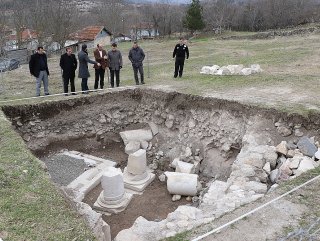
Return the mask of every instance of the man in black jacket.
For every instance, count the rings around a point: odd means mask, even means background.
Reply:
[[[189,51],[187,46],[184,42],[184,38],[180,38],[180,42],[175,46],[173,53],[173,58],[177,58],[175,60],[175,68],[174,77],[175,79],[178,75],[179,73],[179,77],[182,77],[184,64],[185,58],[188,59],[189,57]]]
[[[36,53],[32,55],[30,60],[29,63],[29,68],[31,75],[35,76],[36,78],[36,96],[40,96],[41,81],[43,81],[45,95],[49,95],[48,84],[48,78],[49,72],[47,62],[47,57],[44,51],[43,47],[38,47]]]
[[[130,49],[128,57],[132,64],[133,69],[134,73],[134,77],[135,79],[136,85],[139,85],[138,70],[140,74],[140,76],[141,84],[145,84],[144,80],[143,61],[145,57],[144,51],[139,47],[137,42],[136,41],[133,43],[133,47]]]
[[[77,68],[77,62],[76,58],[74,54],[72,54],[72,48],[68,47],[67,49],[66,47],[66,53],[62,55],[61,54],[60,62],[60,66],[63,71],[62,78],[63,76],[64,90],[65,95],[68,95],[68,89],[69,81],[71,86],[71,91],[74,96],[75,94],[75,86],[74,82],[75,76],[75,71]]]

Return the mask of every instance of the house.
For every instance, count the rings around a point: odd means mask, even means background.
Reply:
[[[132,26],[130,32],[131,38],[134,39],[152,39],[158,36],[159,36],[159,32],[157,28],[156,29],[152,23],[145,22],[141,22],[141,23]]]
[[[72,46],[77,46],[80,44],[87,44],[88,48],[93,48],[98,44],[107,45],[111,45],[112,33],[103,26],[89,26],[85,28],[78,31],[74,33],[70,34],[70,38],[66,41],[65,47]]]
[[[4,48],[6,51],[15,50],[19,48],[17,47],[31,49],[36,49],[38,45],[37,33],[33,30],[25,28],[20,34],[20,36],[18,36],[17,32],[14,30],[12,30],[11,34],[6,37],[7,38],[5,44]],[[20,46],[18,46],[18,40],[20,37]]]

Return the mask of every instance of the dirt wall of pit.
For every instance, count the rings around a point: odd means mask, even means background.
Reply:
[[[260,108],[225,100],[196,96],[174,92],[165,92],[149,89],[138,89],[116,90],[103,94],[60,101],[55,101],[32,105],[25,105],[3,106],[2,109],[6,115],[12,122],[13,126],[25,141],[29,149],[36,151],[44,149],[51,143],[81,138],[99,137],[103,136],[103,140],[111,139],[121,131],[131,129],[139,124],[147,128],[150,123],[158,128],[159,133],[156,137],[158,143],[153,147],[154,152],[161,150],[171,160],[180,154],[185,147],[190,147],[194,153],[197,148],[201,153],[199,157],[206,175],[213,176],[219,172],[227,172],[226,167],[221,166],[225,161],[233,157],[241,148],[243,135],[251,124],[258,119],[261,123],[261,130],[255,130],[268,132],[268,137],[265,144],[272,144],[283,138],[276,130],[274,123],[280,120],[289,126],[302,125],[305,131],[318,131],[320,124],[320,115],[316,114],[305,117],[295,114],[289,114],[271,109]]]

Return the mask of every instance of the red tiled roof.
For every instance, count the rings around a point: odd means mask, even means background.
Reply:
[[[22,41],[26,41],[28,40],[35,39],[37,38],[37,34],[36,31],[28,29],[24,29],[22,32],[22,33],[21,37]],[[15,34],[11,34],[9,37],[10,40],[17,40],[17,35]]]
[[[111,35],[111,31],[110,33],[104,26],[89,26],[85,28],[74,33],[70,34],[70,38],[73,40],[86,41],[93,41],[99,32],[104,29],[106,31]]]

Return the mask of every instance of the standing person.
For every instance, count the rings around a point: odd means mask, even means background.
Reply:
[[[44,88],[44,93],[45,95],[49,95],[48,85],[48,81],[49,71],[47,63],[47,57],[44,51],[43,47],[38,46],[36,53],[31,56],[29,63],[29,69],[32,76],[36,77],[36,96],[40,96],[41,81],[43,82]]]
[[[74,54],[72,54],[72,49],[71,47],[67,47],[66,49],[66,53],[62,54],[60,60],[60,66],[63,71],[62,78],[63,76],[64,90],[65,95],[68,95],[68,86],[70,82],[72,96],[73,95],[75,95],[75,86],[74,82],[75,78],[75,71],[77,68],[77,62],[76,58]]]
[[[79,66],[79,70],[78,77],[81,78],[82,78],[81,86],[82,92],[83,94],[87,94],[89,93],[88,90],[89,90],[87,82],[88,82],[88,78],[90,77],[90,74],[88,70],[88,63],[95,64],[97,64],[97,66],[100,66],[100,63],[98,63],[95,61],[89,59],[87,49],[87,45],[83,43],[81,51],[78,54]]]
[[[175,68],[174,77],[175,79],[178,75],[179,73],[179,77],[182,77],[184,64],[185,58],[188,59],[189,57],[189,51],[187,46],[184,42],[184,38],[180,38],[180,39],[179,43],[175,46],[173,53],[173,58],[177,58],[175,60]]]
[[[105,70],[108,66],[107,53],[102,47],[100,44],[97,44],[97,48],[94,52],[95,61],[99,63],[100,63],[101,67],[96,64],[94,65],[95,71],[95,80],[94,89],[98,89],[99,81],[100,78],[100,88],[103,89],[104,85],[104,80]]]
[[[120,70],[122,67],[123,62],[122,61],[122,57],[121,53],[117,48],[117,44],[115,43],[112,44],[112,49],[109,51],[108,52],[109,65],[110,73],[110,77],[111,87],[114,88],[114,75],[116,75],[116,87],[119,87],[120,81]]]
[[[133,47],[130,49],[128,58],[131,61],[134,73],[134,77],[135,79],[136,85],[139,85],[138,72],[139,70],[140,76],[141,84],[145,84],[144,80],[143,61],[145,57],[145,55],[143,49],[139,47],[136,41],[133,43]]]

